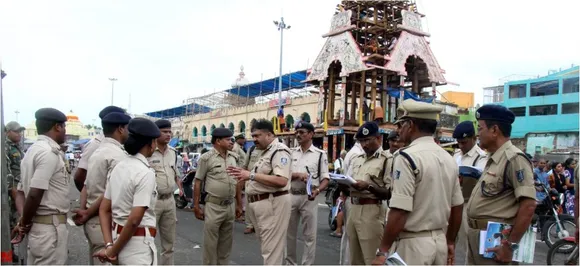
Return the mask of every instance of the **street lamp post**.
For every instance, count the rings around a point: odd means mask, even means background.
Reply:
[[[114,93],[114,82],[118,80],[115,78],[109,78],[109,79],[111,82],[111,105],[113,105]]]
[[[280,22],[274,20],[274,24],[278,27],[278,29],[280,32],[280,56],[279,77],[279,99],[278,103],[279,107],[283,106],[282,103],[282,69],[283,49],[283,33],[285,29],[290,29],[291,27],[290,25],[286,25],[282,16]]]

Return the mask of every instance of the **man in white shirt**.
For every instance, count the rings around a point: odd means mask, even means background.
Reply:
[[[477,139],[474,126],[473,121],[464,121],[457,125],[453,133],[453,138],[455,138],[459,146],[459,150],[456,151],[453,157],[458,166],[472,166],[482,170],[484,169],[488,159],[486,152],[481,149],[477,144]],[[458,234],[457,250],[461,250],[463,252],[456,252],[456,260],[460,258],[466,263],[467,249],[467,231],[468,229],[466,213],[467,208],[464,208],[462,222],[460,230]],[[475,186],[478,180],[468,177],[459,177],[461,182],[463,195],[466,203],[469,200],[471,193]]]
[[[359,142],[355,140],[355,145],[348,152],[345,156],[343,166],[345,174],[352,177],[352,162],[355,157],[365,152]],[[341,241],[340,258],[340,265],[350,265],[350,259],[348,237],[347,230],[343,230],[343,233]],[[345,204],[343,209],[344,217],[347,217],[347,204]],[[343,227],[346,228],[346,218]],[[344,201],[346,202],[349,200],[348,198]]]
[[[344,173],[344,159],[347,153],[347,151],[346,150],[342,150],[340,154],[340,157],[336,159],[334,163],[334,167],[335,173],[340,174]]]

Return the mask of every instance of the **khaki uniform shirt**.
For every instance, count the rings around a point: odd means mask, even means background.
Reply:
[[[85,182],[85,186],[87,190],[87,208],[91,206],[104,192],[107,184],[108,176],[117,163],[127,158],[128,156],[123,147],[117,140],[108,137],[104,139],[99,147],[92,155],[88,165],[87,174]]]
[[[369,156],[365,153],[359,155],[352,160],[352,168],[353,178],[358,181],[364,181],[373,186],[377,187],[386,188],[390,187],[391,180],[389,171],[385,167],[385,160],[393,160],[380,146],[373,155]],[[352,197],[375,198],[377,197],[369,191],[358,191],[351,187],[350,189]]]
[[[85,145],[82,152],[80,162],[79,160],[78,168],[81,168],[87,170],[88,168],[88,163],[91,156],[96,150],[100,145],[105,138],[104,134],[99,134],[93,139],[87,143]]]
[[[416,232],[447,228],[451,207],[462,205],[464,202],[458,179],[458,167],[452,158],[447,152],[434,142],[433,137],[429,136],[415,139],[409,146],[396,152],[394,162],[392,196],[390,203],[390,207],[410,212],[403,231]],[[409,161],[399,153],[401,150],[406,153],[413,159],[418,171],[417,176],[413,173]]]
[[[262,153],[262,154],[254,168],[256,173],[260,174],[280,176],[291,180],[291,164],[290,149],[285,145],[281,143],[275,138]],[[279,188],[270,187],[256,181],[247,180],[245,191],[249,195],[268,193],[273,193],[279,191],[285,191],[289,190],[291,181],[289,181],[285,187]],[[277,151],[273,157],[272,159],[272,154]]]
[[[483,170],[484,169],[488,159],[486,152],[481,149],[477,144],[466,154],[462,154],[461,150],[459,150],[452,156],[458,166],[473,166],[479,168]]]
[[[38,141],[31,146],[28,150],[27,155],[22,161],[21,166],[21,183],[18,184],[18,190],[23,192],[27,198],[30,188],[37,188],[45,191],[42,199],[36,213],[38,215],[44,215],[65,214],[69,212],[70,204],[68,196],[70,187],[70,177],[66,171],[65,163],[60,150],[60,146],[52,139],[43,135],[38,135]]]
[[[365,153],[360,144],[360,143],[357,142],[347,153],[344,160],[344,164],[343,168],[345,174],[352,177],[353,175],[353,165],[352,160],[353,162],[354,158],[360,155]]]
[[[212,150],[202,155],[199,160],[199,165],[196,173],[195,178],[205,183],[205,191],[211,196],[223,199],[230,199],[235,197],[237,180],[232,176],[228,175],[226,171],[229,166],[237,167],[237,154],[228,150],[226,158],[222,157],[217,150],[213,149]]]
[[[322,179],[329,179],[328,162],[326,152],[317,148],[312,144],[307,150],[303,152],[300,146],[291,149],[292,167],[292,173],[310,173],[312,177],[312,186],[319,187]],[[306,183],[300,180],[295,180],[291,182],[291,188],[297,190],[306,189]],[[319,165],[320,155],[322,158]]]
[[[146,158],[138,152],[135,156],[130,156],[119,162],[111,172],[105,193],[104,198],[111,200],[112,215],[113,221],[117,224],[124,226],[133,207],[147,207],[139,227],[147,227],[156,228],[156,219],[154,211],[157,198],[155,175],[154,171],[150,167]]]
[[[453,156],[453,157],[458,166],[473,166],[482,170],[484,169],[486,164],[488,160],[487,154],[476,144],[468,153],[464,154],[459,149]],[[474,188],[477,182],[477,180],[473,178],[463,178],[462,194],[464,198],[464,202],[467,203]]]
[[[177,166],[176,167],[177,154],[174,148],[167,146],[166,150],[162,153],[158,148],[154,151],[153,155],[148,159],[151,166],[155,171],[156,178],[157,184],[157,189],[160,194],[164,194],[173,193],[175,189],[176,185],[176,177],[179,177]]]
[[[234,143],[234,147],[232,151],[237,154],[237,166],[240,167],[244,167],[244,164],[246,160],[246,154],[240,145],[236,142]]]
[[[256,146],[256,148],[248,150],[248,154],[246,155],[246,159],[244,165],[244,167],[245,169],[250,171],[255,170],[254,167],[260,158],[262,154],[262,150],[259,150]],[[250,153],[251,150],[251,155]]]
[[[488,219],[493,218],[507,220],[515,218],[519,207],[518,198],[523,197],[536,199],[536,191],[534,185],[533,171],[530,162],[522,156],[517,154],[522,152],[509,141],[504,144],[495,152],[489,155],[489,159],[484,170],[482,175],[474,189],[467,205],[467,217],[474,219]],[[503,184],[504,179],[507,179],[505,183],[509,188],[501,193],[504,188]],[[509,166],[504,177],[504,170],[509,159]]]

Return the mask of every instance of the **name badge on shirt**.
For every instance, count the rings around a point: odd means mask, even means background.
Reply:
[[[158,160],[152,160],[151,163],[159,163],[162,161]]]

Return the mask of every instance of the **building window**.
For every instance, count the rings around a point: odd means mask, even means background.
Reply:
[[[563,103],[562,106],[562,114],[575,114],[579,113],[579,102],[574,102],[576,103]]]
[[[516,107],[512,108],[508,108],[515,114],[516,117],[526,116],[526,107]]]
[[[546,105],[530,106],[529,109],[529,115],[532,116],[554,115],[558,114],[557,113],[557,105],[555,104],[553,105]]]
[[[578,93],[579,91],[579,81],[580,79],[577,77],[573,78],[568,78],[563,80],[563,92],[564,94],[569,93]]]
[[[557,80],[553,80],[551,81],[539,82],[535,83],[531,83],[530,88],[532,98],[533,97],[541,96],[556,95],[558,94],[559,86],[559,81]]]
[[[526,96],[526,84],[519,84],[517,85],[510,85],[509,88],[509,93],[510,99],[515,98],[525,98]]]

